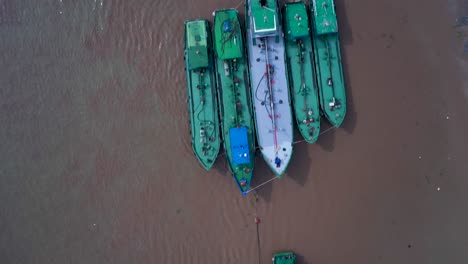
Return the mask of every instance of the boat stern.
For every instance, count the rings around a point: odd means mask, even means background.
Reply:
[[[334,1],[332,0],[312,0],[312,7],[314,18],[315,27],[315,31],[317,35],[336,33],[338,32],[338,27],[337,18],[335,10]]]
[[[250,19],[250,23],[252,23],[253,32],[253,37],[257,38],[261,37],[265,37],[278,35],[278,31],[279,27],[278,23],[280,23],[278,16],[277,8],[277,4],[276,0],[250,0],[249,10]]]
[[[287,39],[293,40],[303,38],[309,36],[309,22],[307,12],[307,8],[304,2],[291,2],[289,3],[285,3],[283,17],[284,21],[285,31]]]
[[[209,66],[208,43],[208,39],[207,20],[193,20],[185,22],[185,43],[187,55],[186,58],[187,62],[188,70],[192,70],[201,68],[205,68]]]
[[[219,59],[226,60],[241,58],[243,57],[244,53],[242,34],[240,22],[238,13],[236,9],[225,9],[221,10],[217,10],[213,12],[214,18],[214,25],[213,29],[214,33],[214,44],[216,53]]]
[[[292,252],[282,252],[280,253],[274,254],[272,258],[272,263],[275,264],[295,264],[296,262],[296,255]]]

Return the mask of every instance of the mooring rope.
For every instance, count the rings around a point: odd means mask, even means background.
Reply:
[[[259,229],[259,225],[260,224],[256,223],[256,229],[257,237],[257,241],[258,257],[258,263],[261,264],[261,249],[260,240]]]
[[[247,194],[269,183],[279,178],[275,176],[274,177],[254,187],[249,189],[247,192]],[[319,136],[324,134],[336,128],[337,127],[332,126],[325,130],[320,133]],[[293,145],[301,143],[307,141],[305,140],[297,140],[299,141],[295,141],[292,143]],[[225,167],[229,169],[228,165],[227,164],[227,160],[225,160]],[[223,153],[219,155],[222,156],[226,154],[227,153]],[[260,149],[257,146],[256,150]]]
[[[252,188],[247,191],[247,193],[251,193],[250,192],[255,190],[279,178],[275,176],[274,177]],[[319,134],[320,135],[322,135],[336,128],[332,126]],[[305,140],[300,140],[292,143],[293,145],[296,144],[301,143],[307,141]]]
[[[242,4],[243,2],[244,4],[244,0],[241,0],[237,6],[235,7],[236,11]]]
[[[247,193],[248,193],[257,189],[270,182],[279,178],[275,176],[274,177],[260,184],[255,187],[248,190]]]
[[[332,127],[334,126],[330,127],[324,131],[322,131],[319,135],[319,136],[324,134],[330,131],[331,130],[335,129],[337,127]],[[300,140],[292,142],[292,145],[298,144],[299,143],[306,142],[306,140]],[[226,155],[226,152],[219,154],[220,157]],[[257,146],[255,150],[259,150],[261,148]]]

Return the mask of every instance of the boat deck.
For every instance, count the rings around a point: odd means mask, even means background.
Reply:
[[[320,131],[320,110],[318,95],[318,89],[315,80],[315,72],[312,42],[309,32],[309,28],[307,12],[307,8],[303,2],[294,2],[292,3],[286,3],[284,7],[284,22],[286,30],[286,49],[287,63],[289,71],[289,78],[294,111],[299,130],[304,139],[309,143],[313,143],[317,141]]]
[[[265,160],[278,177],[282,176],[289,162],[293,152],[292,144],[293,140],[292,118],[289,94],[285,61],[285,53],[281,27],[280,22],[277,25],[277,35],[260,38],[255,38],[251,26],[247,28],[247,41],[250,65],[252,97],[255,114],[258,144]]]
[[[333,126],[338,127],[343,123],[346,113],[346,99],[345,82],[343,72],[339,36],[337,32],[336,18],[333,0],[321,0],[312,2],[312,20],[311,24],[312,28],[312,37],[314,49],[314,54],[317,78],[317,82],[319,90],[321,108],[325,116]]]
[[[216,50],[215,59],[218,84],[218,92],[220,113],[222,124],[223,138],[224,148],[226,152],[226,157],[233,176],[239,188],[244,196],[248,192],[250,185],[255,159],[255,137],[253,116],[250,97],[248,68],[248,64],[243,47],[243,36],[238,14],[235,9],[226,9],[214,11],[214,34]]]
[[[220,149],[220,143],[219,124],[214,71],[211,44],[211,39],[208,22],[204,20],[186,21],[185,28],[185,52],[188,98],[192,143],[193,150],[197,158],[205,169],[209,170],[213,165],[216,159]]]

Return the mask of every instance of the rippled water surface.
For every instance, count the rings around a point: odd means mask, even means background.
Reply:
[[[344,127],[323,134],[316,145],[297,144],[286,176],[242,197],[229,173],[222,155],[209,173],[203,170],[193,155],[189,135],[183,55],[183,21],[192,18],[210,18],[216,8],[238,7],[243,14],[242,1],[164,0],[0,0],[0,263],[269,263],[272,253],[284,250],[294,250],[299,256],[299,263],[466,263],[466,224],[468,217],[466,206],[468,136],[465,57],[462,50],[465,28],[453,28],[455,18],[464,16],[464,1],[426,1],[424,10],[418,1],[388,0],[336,0],[340,26],[349,109]],[[252,186],[256,186],[274,177],[258,156]],[[258,226],[253,222],[256,215],[262,220]]]

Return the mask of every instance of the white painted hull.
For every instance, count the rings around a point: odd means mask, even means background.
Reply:
[[[265,45],[263,46],[261,41],[258,37],[254,46],[252,35],[252,29],[247,27],[247,45],[250,67],[252,98],[254,107],[256,123],[256,130],[259,147],[264,158],[276,175],[280,177],[284,174],[293,153],[293,133],[292,116],[286,69],[284,43],[281,25],[278,23],[278,43],[275,35],[263,38]],[[267,63],[273,66],[273,73],[267,74]],[[268,79],[270,80],[271,86],[268,86]],[[280,160],[279,167],[277,163],[278,159]],[[249,23],[251,27],[253,23]]]

